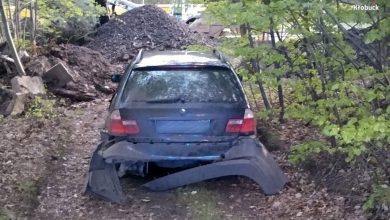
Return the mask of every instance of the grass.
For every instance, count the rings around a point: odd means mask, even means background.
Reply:
[[[31,102],[26,112],[26,115],[32,116],[39,119],[42,118],[50,118],[54,117],[56,113],[55,110],[55,101],[53,100],[44,99],[44,98],[37,96]]]
[[[12,218],[5,213],[3,213],[0,209],[0,220],[12,220]]]
[[[193,219],[206,220],[215,220],[224,219],[220,216],[220,212],[217,206],[217,201],[212,192],[208,190],[203,187],[190,187],[183,189],[179,189],[178,192],[179,201],[187,205],[190,209]]]
[[[29,196],[33,196],[37,194],[38,192],[38,190],[37,181],[31,178],[27,178],[29,179],[23,180],[23,181],[19,183],[18,188],[19,191],[24,193]]]

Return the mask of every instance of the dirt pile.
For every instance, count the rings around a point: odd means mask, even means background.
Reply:
[[[181,23],[161,9],[152,5],[147,5],[132,10],[110,21],[98,29],[97,33],[93,41],[88,44],[87,47],[99,51],[112,61],[125,61],[135,55],[139,49],[157,50],[178,49],[187,45],[206,41],[204,36],[191,33],[190,29],[183,23]]]
[[[69,98],[76,101],[89,101],[106,94],[110,94],[114,92],[115,85],[111,83],[110,78],[112,74],[121,71],[122,67],[117,65],[113,65],[98,52],[85,47],[68,44],[65,45],[60,45],[51,49],[48,53],[43,56],[37,57],[30,62],[31,65],[27,65],[27,71],[29,75],[42,75],[41,66],[33,65],[39,61],[46,61],[41,63],[48,62],[50,67],[60,63],[66,68],[68,73],[72,76],[73,80],[60,87],[48,83],[49,90],[55,94],[60,96]]]
[[[112,84],[110,78],[112,74],[122,72],[124,66],[140,49],[153,50],[159,50],[180,49],[186,45],[198,43],[209,45],[214,43],[205,36],[192,33],[188,27],[163,11],[163,10],[155,6],[149,5],[134,9],[110,21],[98,29],[95,37],[86,47],[68,44],[53,46],[47,51],[42,51],[39,57],[34,57],[25,62],[26,72],[28,76],[37,76],[42,78],[49,90],[57,96],[69,98],[73,101],[90,101],[108,94],[112,94],[115,90],[116,85]],[[0,69],[0,71],[8,74],[0,74],[0,85],[4,85],[9,88],[11,79],[15,77],[14,70],[4,69]],[[0,100],[10,98],[7,96],[3,96]],[[114,66],[113,62],[119,64]]]

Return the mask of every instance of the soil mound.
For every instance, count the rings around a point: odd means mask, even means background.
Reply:
[[[98,96],[102,94],[109,94],[114,92],[115,85],[112,84],[110,80],[112,74],[116,73],[121,71],[122,67],[117,65],[113,65],[100,53],[89,48],[70,44],[66,44],[52,49],[50,52],[50,59],[52,63],[65,62],[74,76],[75,82],[71,82],[66,85],[66,88],[75,91],[77,91],[81,94],[86,94],[92,96]]]
[[[43,76],[51,68],[58,64],[62,64],[66,70],[66,74],[71,76],[72,80],[63,85],[59,86],[57,82],[45,82],[51,92],[59,96],[69,98],[75,101],[90,101],[98,97],[102,97],[106,94],[112,94],[115,90],[116,85],[111,82],[111,75],[122,71],[123,67],[119,65],[113,65],[100,53],[86,47],[69,44],[63,44],[52,48],[45,54],[32,59],[26,66],[26,71],[28,75],[35,76]]]
[[[168,15],[166,12],[156,6],[150,5],[146,5],[141,7],[133,9],[118,17],[110,21],[98,29],[97,33],[93,41],[88,44],[87,47],[100,52],[112,61],[123,61],[134,56],[139,49],[143,48],[149,50],[156,50],[179,49],[187,45],[197,43],[205,40],[203,36],[193,34],[185,24],[180,22],[173,17]]]

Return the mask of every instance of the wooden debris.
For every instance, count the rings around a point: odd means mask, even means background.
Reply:
[[[96,94],[88,93],[84,93],[77,91],[64,89],[62,88],[54,88],[50,90],[54,93],[53,94],[63,97],[68,98],[74,101],[91,101],[95,99],[96,98]]]

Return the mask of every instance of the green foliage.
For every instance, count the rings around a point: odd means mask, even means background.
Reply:
[[[389,207],[390,205],[390,189],[388,185],[384,184],[380,185],[375,185],[372,192],[367,199],[363,207],[365,210],[370,211],[376,209],[381,209],[381,207],[385,206]]]
[[[27,178],[29,179],[23,180],[23,181],[19,183],[18,188],[19,191],[25,193],[27,195],[35,195],[38,191],[37,181],[33,180],[35,179]]]
[[[389,85],[390,73],[388,69],[381,69],[367,61],[370,57],[364,59],[358,58],[356,49],[346,38],[344,33],[349,27],[362,28],[370,27],[362,32],[365,42],[380,42],[385,45],[390,31],[389,18],[385,16],[383,11],[390,3],[385,1],[377,1],[381,12],[369,12],[355,11],[351,5],[327,1],[314,0],[309,2],[289,0],[283,1],[241,1],[234,3],[230,0],[209,1],[207,13],[226,25],[250,25],[254,43],[252,46],[247,35],[226,39],[223,44],[224,51],[247,61],[247,65],[238,71],[249,81],[262,81],[269,88],[276,91],[278,85],[282,84],[289,92],[290,105],[287,110],[287,117],[305,121],[317,126],[323,135],[332,141],[332,146],[324,146],[319,142],[309,142],[294,147],[292,151],[292,161],[297,163],[303,161],[305,157],[323,151],[339,152],[347,156],[346,160],[352,162],[358,157],[370,154],[373,146],[381,148],[388,148],[390,139],[390,116],[389,112],[390,92]],[[276,41],[274,45],[255,40],[264,33],[270,33],[271,28],[275,31],[284,30],[288,37],[278,39],[279,36],[275,34]],[[262,67],[260,73],[253,70],[249,64],[253,61],[258,61]],[[269,114],[276,110],[272,110],[261,114],[267,118],[277,114]],[[385,67],[389,57],[383,57]],[[279,78],[287,78],[278,82]]]
[[[0,220],[12,220],[12,218],[6,214],[1,212],[1,209],[0,212]]]
[[[50,39],[55,39],[59,41],[75,41],[89,32],[97,25],[99,16],[106,13],[104,8],[96,5],[94,0],[84,0],[80,1],[72,0],[43,0],[38,2],[38,28],[39,32]]]
[[[18,51],[24,48],[31,48],[31,41],[19,38],[17,39],[15,39],[15,45]]]
[[[366,43],[371,43],[375,41],[379,41],[389,36],[390,34],[390,17],[388,16],[380,20],[379,20],[374,24],[372,29],[367,33],[366,38]],[[390,7],[390,2],[385,0],[383,1],[377,3],[379,3],[381,8]]]
[[[350,77],[351,82],[342,81],[338,82],[328,83],[325,94],[330,98],[316,100],[312,100],[304,92],[302,85],[296,91],[298,95],[297,98],[299,102],[294,104],[289,107],[289,117],[306,120],[320,127],[324,136],[334,138],[337,142],[337,146],[334,146],[336,150],[347,154],[347,161],[352,161],[357,157],[369,152],[367,146],[372,145],[381,146],[385,147],[390,139],[390,114],[380,106],[375,106],[375,103],[379,103],[384,102],[389,93],[388,88],[378,85],[372,88],[364,88],[358,83],[358,79],[365,75],[372,74],[371,68],[366,69],[368,70],[352,71],[356,78]]]
[[[319,141],[309,141],[302,144],[296,145],[291,148],[291,153],[289,157],[289,161],[294,164],[298,165],[305,161],[305,160],[311,156],[319,154],[321,152],[326,151],[330,153],[332,153],[331,148],[330,148],[323,143]]]
[[[267,121],[271,120],[273,115],[275,115],[275,111],[271,109],[271,110],[266,111],[268,110],[266,110],[258,112],[256,114],[257,117],[255,118],[258,118],[262,120]]]
[[[55,102],[52,100],[47,100],[37,96],[32,101],[26,113],[27,116],[32,116],[36,118],[50,118],[54,116],[55,114],[55,110],[54,106]]]
[[[190,209],[192,216],[193,214],[193,219],[212,220],[217,220],[221,219],[219,213],[220,211],[217,206],[217,202],[215,196],[213,196],[213,192],[208,190],[203,187],[192,187],[194,188],[182,189],[178,189],[177,194],[178,198],[180,202],[186,204]]]
[[[390,28],[390,19],[386,11],[390,5],[390,1],[378,0],[379,11],[357,11],[349,4],[345,4],[340,1],[329,1],[313,0],[309,2],[301,0],[252,1],[246,0],[239,1],[222,0],[208,2],[207,14],[225,25],[250,27],[250,36],[247,32],[232,38],[224,39],[222,51],[243,60],[238,72],[249,82],[262,82],[269,91],[263,93],[268,94],[278,90],[278,86],[283,85],[287,105],[286,117],[306,122],[317,127],[319,132],[325,137],[323,141],[312,140],[292,147],[289,159],[293,164],[301,164],[308,159],[324,154],[342,155],[353,169],[359,164],[369,161],[371,171],[375,172],[377,181],[390,178],[387,169],[390,165],[388,160],[375,156],[379,152],[390,152],[390,84],[389,55],[388,51]],[[388,185],[377,185],[373,189],[364,206],[365,210],[376,211],[385,204],[389,208],[390,192]],[[258,115],[268,120],[275,116],[278,111],[273,103],[274,108]],[[262,35],[277,31],[275,42],[263,42]],[[259,71],[254,64],[261,66]],[[287,33],[284,37],[280,31]]]

